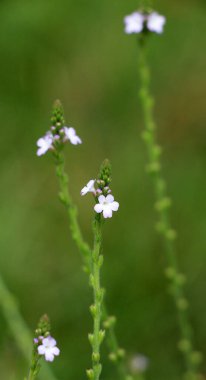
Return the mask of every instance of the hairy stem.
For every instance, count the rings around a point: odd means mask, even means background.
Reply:
[[[192,329],[190,325],[188,314],[188,302],[185,297],[184,290],[184,276],[179,271],[176,256],[175,241],[176,233],[171,227],[169,211],[171,202],[167,195],[166,188],[166,184],[162,174],[160,159],[161,149],[156,143],[156,127],[153,115],[153,108],[154,100],[150,93],[150,73],[146,58],[146,49],[144,38],[140,41],[139,58],[139,71],[141,83],[140,95],[143,113],[145,128],[143,135],[147,150],[149,162],[147,170],[152,176],[156,201],[155,206],[159,219],[157,227],[162,236],[167,260],[168,269],[165,271],[170,284],[177,312],[180,330],[181,339],[179,343],[179,347],[184,356],[186,369],[187,369],[187,379],[197,379],[200,355],[193,350],[192,333]]]

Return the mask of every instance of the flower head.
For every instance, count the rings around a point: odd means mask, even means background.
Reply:
[[[159,34],[163,32],[163,28],[166,21],[166,19],[164,16],[160,15],[156,12],[152,12],[148,14],[146,13],[139,12],[135,12],[130,15],[129,15],[124,18],[125,28],[125,32],[128,34],[136,33],[136,34],[140,33],[146,28],[148,31],[157,33]]]
[[[81,193],[82,196],[87,194],[89,192],[95,193],[96,191],[94,185],[96,180],[90,180],[85,187],[82,188]]]
[[[51,124],[50,130],[46,133],[44,137],[40,138],[37,142],[38,149],[37,151],[37,155],[40,156],[44,154],[49,150],[52,149],[54,153],[58,152],[62,149],[65,142],[70,141],[74,145],[81,144],[82,142],[79,136],[77,136],[75,129],[71,127],[66,127],[64,117],[64,111],[60,101],[55,101],[52,113]]]
[[[43,355],[45,356],[45,360],[48,361],[52,362],[54,359],[54,357],[59,355],[60,353],[60,351],[58,347],[56,347],[56,340],[50,336],[48,336],[42,340],[42,344],[38,346],[38,353],[39,355]]]
[[[115,201],[114,202],[114,197],[110,194],[105,197],[104,195],[100,195],[98,198],[98,203],[94,206],[94,210],[98,213],[99,213],[103,212],[103,217],[106,218],[111,218],[112,216],[113,211],[117,211],[119,207],[119,203]]]
[[[71,127],[67,128],[69,127],[65,127],[63,128],[65,135],[65,141],[68,140],[74,145],[81,144],[82,142],[82,141],[79,136],[76,135],[76,132],[74,128]]]
[[[51,132],[47,132],[45,136],[39,139],[38,138],[37,144],[38,148],[37,153],[38,156],[40,156],[44,154],[50,149],[52,148],[53,140],[53,136]]]
[[[156,12],[152,12],[147,18],[147,27],[151,32],[155,32],[159,34],[163,32],[163,28],[165,23],[166,23],[166,18],[164,16],[160,15]]]
[[[135,33],[139,33],[143,30],[144,16],[144,15],[139,12],[135,12],[130,15],[129,15],[124,18],[125,28],[125,32],[128,34]]]

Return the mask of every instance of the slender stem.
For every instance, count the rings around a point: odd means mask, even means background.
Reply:
[[[90,276],[90,283],[93,289],[94,304],[90,308],[94,323],[93,326],[93,334],[89,334],[89,338],[92,348],[92,371],[87,371],[88,377],[94,380],[99,380],[102,368],[100,360],[100,346],[102,341],[104,337],[104,331],[100,330],[100,326],[102,317],[102,310],[103,294],[104,292],[100,284],[100,269],[103,262],[103,258],[100,254],[102,237],[101,224],[101,215],[96,215],[94,222],[94,247],[92,253],[92,268]]]
[[[114,326],[116,322],[116,318],[113,316],[108,317],[108,314],[105,308],[104,301],[103,303],[102,310],[102,314],[104,322],[104,324],[103,322],[104,328],[108,330],[108,334],[106,335],[108,348],[111,351],[109,357],[112,362],[116,363],[120,379],[123,379],[134,380],[132,376],[128,374],[128,370],[125,364],[125,350],[119,347],[118,341],[115,333]]]
[[[66,209],[68,215],[70,227],[71,235],[77,246],[83,260],[85,271],[90,274],[92,269],[91,252],[92,250],[86,242],[84,241],[78,221],[77,214],[77,210],[73,202],[69,192],[68,185],[68,176],[65,172],[64,165],[64,158],[63,154],[59,152],[55,152],[54,155],[55,158],[56,172],[58,179],[60,191],[59,196],[60,199]],[[117,338],[114,330],[115,318],[113,317],[109,317],[106,306],[103,299],[102,306],[102,317],[105,329],[107,329],[106,339],[109,349],[111,349],[110,357],[113,362],[117,365],[117,369],[121,380],[125,380],[128,374],[127,373],[126,364],[124,360],[124,351],[119,346]],[[129,380],[133,380],[132,378]]]
[[[26,380],[35,380],[39,372],[40,368],[39,362],[39,358],[37,354],[34,351],[32,357],[31,366],[29,372],[28,379]]]
[[[29,363],[30,361],[30,357],[32,342],[32,336],[18,308],[18,304],[17,304],[16,300],[12,294],[8,289],[2,277],[0,275],[0,305],[6,321],[12,333],[18,347],[22,354]],[[40,376],[43,380],[57,380],[49,366],[45,363],[42,369]]]
[[[59,184],[60,188],[59,197],[61,201],[65,207],[67,211],[70,223],[70,228],[72,237],[76,244],[79,250],[82,255],[83,260],[87,270],[87,272],[90,268],[91,264],[91,260],[90,256],[91,250],[88,244],[84,240],[78,223],[77,214],[77,209],[72,200],[68,190],[68,176],[65,172],[64,167],[64,155],[58,152],[55,152],[56,169],[56,173],[59,180]]]
[[[167,195],[166,188],[166,184],[162,174],[160,159],[161,149],[156,143],[156,127],[153,116],[153,108],[154,100],[150,93],[150,72],[147,64],[146,55],[146,51],[145,40],[140,41],[139,58],[139,70],[141,83],[140,96],[142,105],[145,128],[143,135],[143,138],[146,144],[149,160],[147,170],[152,176],[156,200],[155,207],[159,217],[159,222],[157,225],[158,231],[162,234],[165,251],[167,258],[167,267],[166,274],[171,286],[172,293],[176,307],[180,330],[181,339],[179,343],[179,347],[184,356],[188,379],[197,379],[199,360],[200,362],[200,354],[194,352],[193,349],[192,335],[193,335],[188,316],[188,302],[185,297],[184,290],[184,276],[179,271],[176,256],[175,242],[176,233],[171,227],[169,211],[171,202]]]

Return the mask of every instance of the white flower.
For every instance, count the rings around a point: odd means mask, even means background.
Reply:
[[[165,17],[160,15],[156,12],[152,12],[147,18],[147,27],[151,32],[155,32],[159,34],[163,32],[163,28],[166,21],[166,19]]]
[[[98,198],[99,203],[94,206],[94,210],[98,213],[104,212],[103,213],[103,217],[106,218],[110,218],[112,217],[112,213],[113,211],[117,211],[119,207],[119,203],[115,201],[114,202],[114,197],[110,194],[105,197],[104,195],[100,195]]]
[[[149,31],[158,33],[159,34],[163,32],[163,28],[166,21],[166,19],[164,16],[160,15],[156,12],[153,12],[149,14],[144,14],[139,12],[135,12],[130,15],[126,16],[124,19],[125,27],[125,31],[127,34],[136,33],[141,33],[143,30],[145,25]]]
[[[129,15],[124,18],[125,28],[125,32],[128,34],[135,33],[139,33],[143,30],[144,18],[145,20],[144,15],[138,12],[135,12],[130,15]]]
[[[82,141],[79,136],[76,135],[76,132],[74,128],[71,127],[67,128],[69,127],[65,127],[63,128],[65,135],[65,140],[69,140],[73,145],[81,144],[82,142]]]
[[[58,356],[60,352],[59,348],[56,347],[56,340],[50,336],[47,337],[42,340],[42,345],[38,346],[38,354],[41,355],[45,355],[45,360],[48,361],[52,362],[54,360],[54,356]]]
[[[48,150],[52,148],[53,140],[53,136],[51,132],[47,132],[47,134],[43,137],[39,139],[38,138],[37,144],[38,148],[37,152],[37,156],[40,156],[46,153]]]
[[[81,193],[82,196],[87,194],[89,192],[94,192],[96,191],[94,185],[96,180],[90,180],[85,187],[82,188]]]

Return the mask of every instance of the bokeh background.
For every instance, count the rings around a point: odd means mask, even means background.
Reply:
[[[113,166],[113,192],[121,207],[111,220],[106,223],[104,231],[104,253],[105,259],[102,280],[107,289],[106,300],[110,310],[118,319],[116,329],[121,345],[132,355],[138,352],[150,357],[150,365],[147,375],[147,380],[180,380],[183,368],[181,356],[177,350],[178,328],[172,300],[168,295],[167,284],[163,274],[166,263],[160,239],[153,229],[156,219],[153,206],[154,200],[151,181],[145,173],[146,155],[141,136],[143,126],[138,94],[139,85],[137,64],[138,56],[135,36],[124,35],[122,19],[137,7],[137,1],[35,0],[0,0],[0,116],[1,124],[0,153],[0,273],[18,301],[20,311],[32,331],[41,315],[47,311],[52,321],[53,333],[61,349],[61,355],[51,366],[59,380],[86,378],[85,369],[90,366],[90,347],[86,336],[93,326],[88,310],[92,297],[77,249],[71,239],[64,209],[57,199],[58,187],[50,154],[38,159],[36,155],[36,141],[48,129],[52,103],[57,98],[62,99],[68,124],[74,126],[85,144],[77,147],[67,145],[65,151],[72,195],[79,208],[79,218],[85,238],[91,243],[92,197],[80,198],[80,190],[90,178],[94,178],[103,159],[109,157]],[[203,352],[205,358],[201,371],[206,374],[206,259],[206,212],[206,175],[206,69],[205,28],[206,4],[204,0],[159,1],[155,5],[156,9],[168,18],[164,35],[151,37],[149,55],[152,74],[152,90],[156,98],[155,114],[158,125],[158,140],[164,147],[163,168],[173,202],[172,221],[178,232],[177,246],[179,262],[188,279],[186,289],[190,302],[190,316],[194,331],[195,346]],[[13,380],[23,378],[27,371],[27,364],[18,349],[1,310],[0,303],[0,371],[2,379]],[[104,370],[101,379],[113,380],[118,378],[103,349]]]

